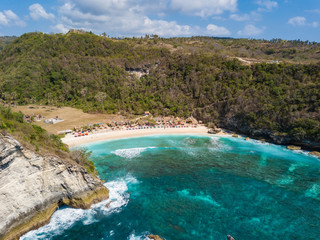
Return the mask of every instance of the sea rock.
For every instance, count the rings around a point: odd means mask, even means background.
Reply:
[[[314,151],[308,153],[311,155],[313,155],[318,157],[319,159],[320,157],[320,152]]]
[[[232,236],[228,235],[227,236],[227,240],[235,240]]]
[[[22,235],[31,230],[39,227],[47,223],[55,210],[61,205],[65,204],[71,207],[80,208],[88,208],[93,204],[108,198],[109,192],[99,179],[91,175],[82,167],[74,163],[62,160],[54,156],[43,156],[31,151],[22,148],[19,142],[13,138],[8,136],[4,137],[0,135],[0,236],[0,240],[18,239]]]
[[[286,147],[288,148],[286,149],[295,150],[301,150],[301,147],[292,145],[290,145]]]
[[[222,131],[220,130],[222,129],[216,128],[210,128],[208,131],[209,134],[216,134]]]
[[[246,137],[245,140],[248,141],[251,139],[248,137]]]
[[[157,235],[150,234],[147,236],[151,239],[156,240],[164,240],[161,238]]]
[[[112,202],[112,200],[106,204],[105,207],[109,208]]]
[[[232,134],[232,137],[238,138],[238,135],[236,134]]]

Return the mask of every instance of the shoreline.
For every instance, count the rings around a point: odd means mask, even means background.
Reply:
[[[127,138],[141,137],[145,136],[156,135],[166,135],[193,134],[209,136],[215,135],[220,136],[225,136],[232,135],[222,130],[216,134],[208,134],[208,127],[200,126],[195,128],[164,128],[141,129],[133,130],[120,130],[92,133],[86,136],[78,137],[73,136],[75,135],[68,135],[61,140],[70,147],[75,147],[86,144],[96,142],[100,142],[109,140],[113,140]]]

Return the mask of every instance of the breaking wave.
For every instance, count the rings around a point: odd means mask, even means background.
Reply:
[[[102,218],[109,215],[113,213],[120,212],[127,204],[129,200],[128,185],[129,183],[134,184],[138,183],[137,179],[130,176],[126,176],[128,177],[113,181],[104,184],[109,190],[109,199],[93,205],[90,209],[86,210],[80,209],[75,209],[67,207],[63,207],[59,209],[53,214],[51,218],[50,223],[36,230],[31,231],[26,234],[20,238],[20,240],[49,239],[61,234],[66,230],[73,226],[76,222],[80,222],[85,225],[88,225],[92,223],[97,222]]]

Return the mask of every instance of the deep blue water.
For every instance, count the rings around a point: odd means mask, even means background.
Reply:
[[[110,199],[94,206],[89,210],[62,208],[55,213],[49,224],[37,230],[28,233],[21,239],[74,239],[78,240],[87,239],[145,239],[149,232],[168,239],[212,239],[216,240],[225,239],[228,233],[237,240],[262,239],[318,239],[320,232],[320,160],[303,152],[290,151],[282,147],[252,140],[246,142],[243,138],[186,136],[155,136],[117,140],[85,145],[93,154],[92,159],[95,163],[100,177],[106,181],[106,185],[110,190]],[[112,200],[109,207],[104,206]]]

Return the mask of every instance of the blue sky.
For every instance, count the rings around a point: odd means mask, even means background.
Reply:
[[[1,0],[0,7],[0,36],[20,35],[24,33],[38,31],[46,33],[64,33],[73,28],[91,31],[97,34],[105,33],[110,36],[141,36],[147,34],[157,34],[164,37],[183,36],[207,36],[270,39],[274,38],[307,40],[320,42],[320,0],[157,0],[37,0]]]

